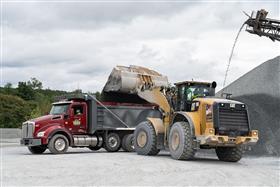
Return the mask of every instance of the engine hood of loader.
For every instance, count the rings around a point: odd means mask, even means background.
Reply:
[[[198,98],[194,99],[194,101],[198,101],[202,103],[204,103],[210,105],[214,104],[215,103],[225,103],[240,104],[244,104],[244,103],[237,101],[228,99],[220,98],[211,97],[207,98],[207,97],[205,98]]]

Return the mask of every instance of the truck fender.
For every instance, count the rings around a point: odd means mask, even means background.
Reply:
[[[195,127],[193,121],[188,115],[186,112],[176,112],[172,120],[172,122],[169,128],[170,129],[175,122],[181,121],[185,121],[189,123],[193,134],[193,135],[197,134],[195,132]]]
[[[159,118],[147,118],[147,119],[153,126],[155,130],[157,136],[159,133],[164,133],[164,127],[163,120]]]
[[[65,135],[68,139],[69,140],[69,144],[70,146],[73,145],[73,139],[71,134],[68,130],[63,127],[59,125],[54,125],[45,130],[45,133],[44,137],[45,137],[42,141],[43,144],[48,144],[48,143],[52,136],[54,136],[56,134],[61,134]]]

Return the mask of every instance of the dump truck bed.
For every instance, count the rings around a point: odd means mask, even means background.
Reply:
[[[106,109],[102,106],[98,106],[97,111],[97,129],[110,129],[131,128],[135,128],[140,122],[145,121],[147,117],[160,117],[161,113],[152,105],[139,105],[115,104],[111,103],[112,104],[108,104],[104,105],[112,112],[120,118],[125,124],[124,124]]]
[[[89,125],[89,133],[94,133],[95,131],[106,130],[110,129],[113,130],[133,130],[140,122],[145,121],[147,117],[155,117],[160,118],[162,114],[161,113],[156,105],[146,104],[139,104],[123,103],[107,102],[103,102],[93,106],[93,112],[91,112],[91,117],[94,125]]]

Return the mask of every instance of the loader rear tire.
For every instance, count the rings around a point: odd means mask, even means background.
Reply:
[[[241,146],[237,146],[239,147],[217,147],[216,149],[216,153],[219,159],[219,160],[227,162],[237,162],[241,159],[243,154],[243,150]]]
[[[194,142],[194,134],[190,125],[188,122],[182,122],[177,122],[172,125],[169,135],[169,139],[168,144],[169,142],[169,148],[171,155],[172,158],[178,160],[189,160],[193,158],[196,152],[193,145],[194,145],[193,140]]]
[[[134,135],[132,134],[128,134],[124,136],[122,140],[122,149],[127,152],[134,152]]]
[[[152,124],[148,121],[143,121],[145,122],[142,122],[138,125],[137,126],[134,132],[134,147],[137,154],[142,155],[156,155],[158,154],[160,150],[158,149],[157,148],[157,136],[154,128]]]

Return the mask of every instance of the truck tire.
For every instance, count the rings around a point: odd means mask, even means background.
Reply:
[[[169,141],[168,141],[170,153],[172,158],[178,160],[189,160],[193,158],[195,154],[196,151],[193,146],[194,136],[192,129],[189,123],[185,122],[181,121],[183,122],[177,122],[173,124],[170,130],[169,137]]]
[[[106,151],[111,152],[117,152],[121,147],[121,141],[120,136],[116,133],[109,133],[105,139],[104,147]]]
[[[43,154],[41,153],[46,152],[44,151],[48,148],[44,146],[29,146],[28,149],[32,154]]]
[[[51,138],[49,142],[48,147],[51,153],[56,154],[61,154],[65,153],[68,149],[69,145],[69,141],[68,141],[67,137],[63,136],[65,135],[59,134],[54,135],[52,138]]]
[[[96,146],[92,147],[94,146],[89,146],[88,148],[93,151],[98,151],[101,147],[100,146]]]
[[[238,162],[242,157],[243,151],[241,146],[237,146],[239,147],[217,147],[216,149],[216,153],[219,159],[219,160],[227,162]]]
[[[138,125],[137,126],[134,132],[134,139],[135,137],[134,145],[135,151],[140,155],[156,155],[158,154],[160,150],[158,149],[157,148],[157,136],[154,128],[152,124],[148,121],[143,121],[145,122],[142,122]]]
[[[134,152],[134,135],[132,134],[128,134],[124,136],[122,140],[122,149],[127,152]]]

